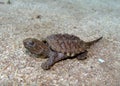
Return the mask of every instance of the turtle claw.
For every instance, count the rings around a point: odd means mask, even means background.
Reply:
[[[80,60],[84,60],[88,57],[87,56],[88,51],[86,51],[81,54],[77,56],[77,59]]]
[[[46,63],[48,62],[45,62],[41,64],[42,69],[47,70],[49,70],[51,66],[48,64]]]

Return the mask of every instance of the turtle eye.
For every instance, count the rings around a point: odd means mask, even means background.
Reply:
[[[35,43],[33,41],[29,41],[28,44],[30,47],[34,46]]]

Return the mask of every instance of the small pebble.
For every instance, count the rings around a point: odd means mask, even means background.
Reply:
[[[37,15],[36,18],[41,18],[41,15]]]
[[[7,4],[11,4],[11,2],[12,1],[8,0]]]
[[[99,58],[98,61],[101,63],[106,62],[104,60]]]
[[[90,66],[91,70],[93,67],[94,66]]]

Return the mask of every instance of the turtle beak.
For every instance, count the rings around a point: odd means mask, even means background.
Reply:
[[[29,48],[30,46],[31,40],[33,39],[29,38],[26,38],[28,39],[23,40],[23,44],[25,48]]]

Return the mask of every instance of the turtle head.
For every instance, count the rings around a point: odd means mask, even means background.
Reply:
[[[42,55],[40,54],[45,54],[45,52],[47,52],[49,50],[47,44],[45,42],[38,40],[34,38],[28,38],[24,40],[23,41],[24,47],[33,54]]]

